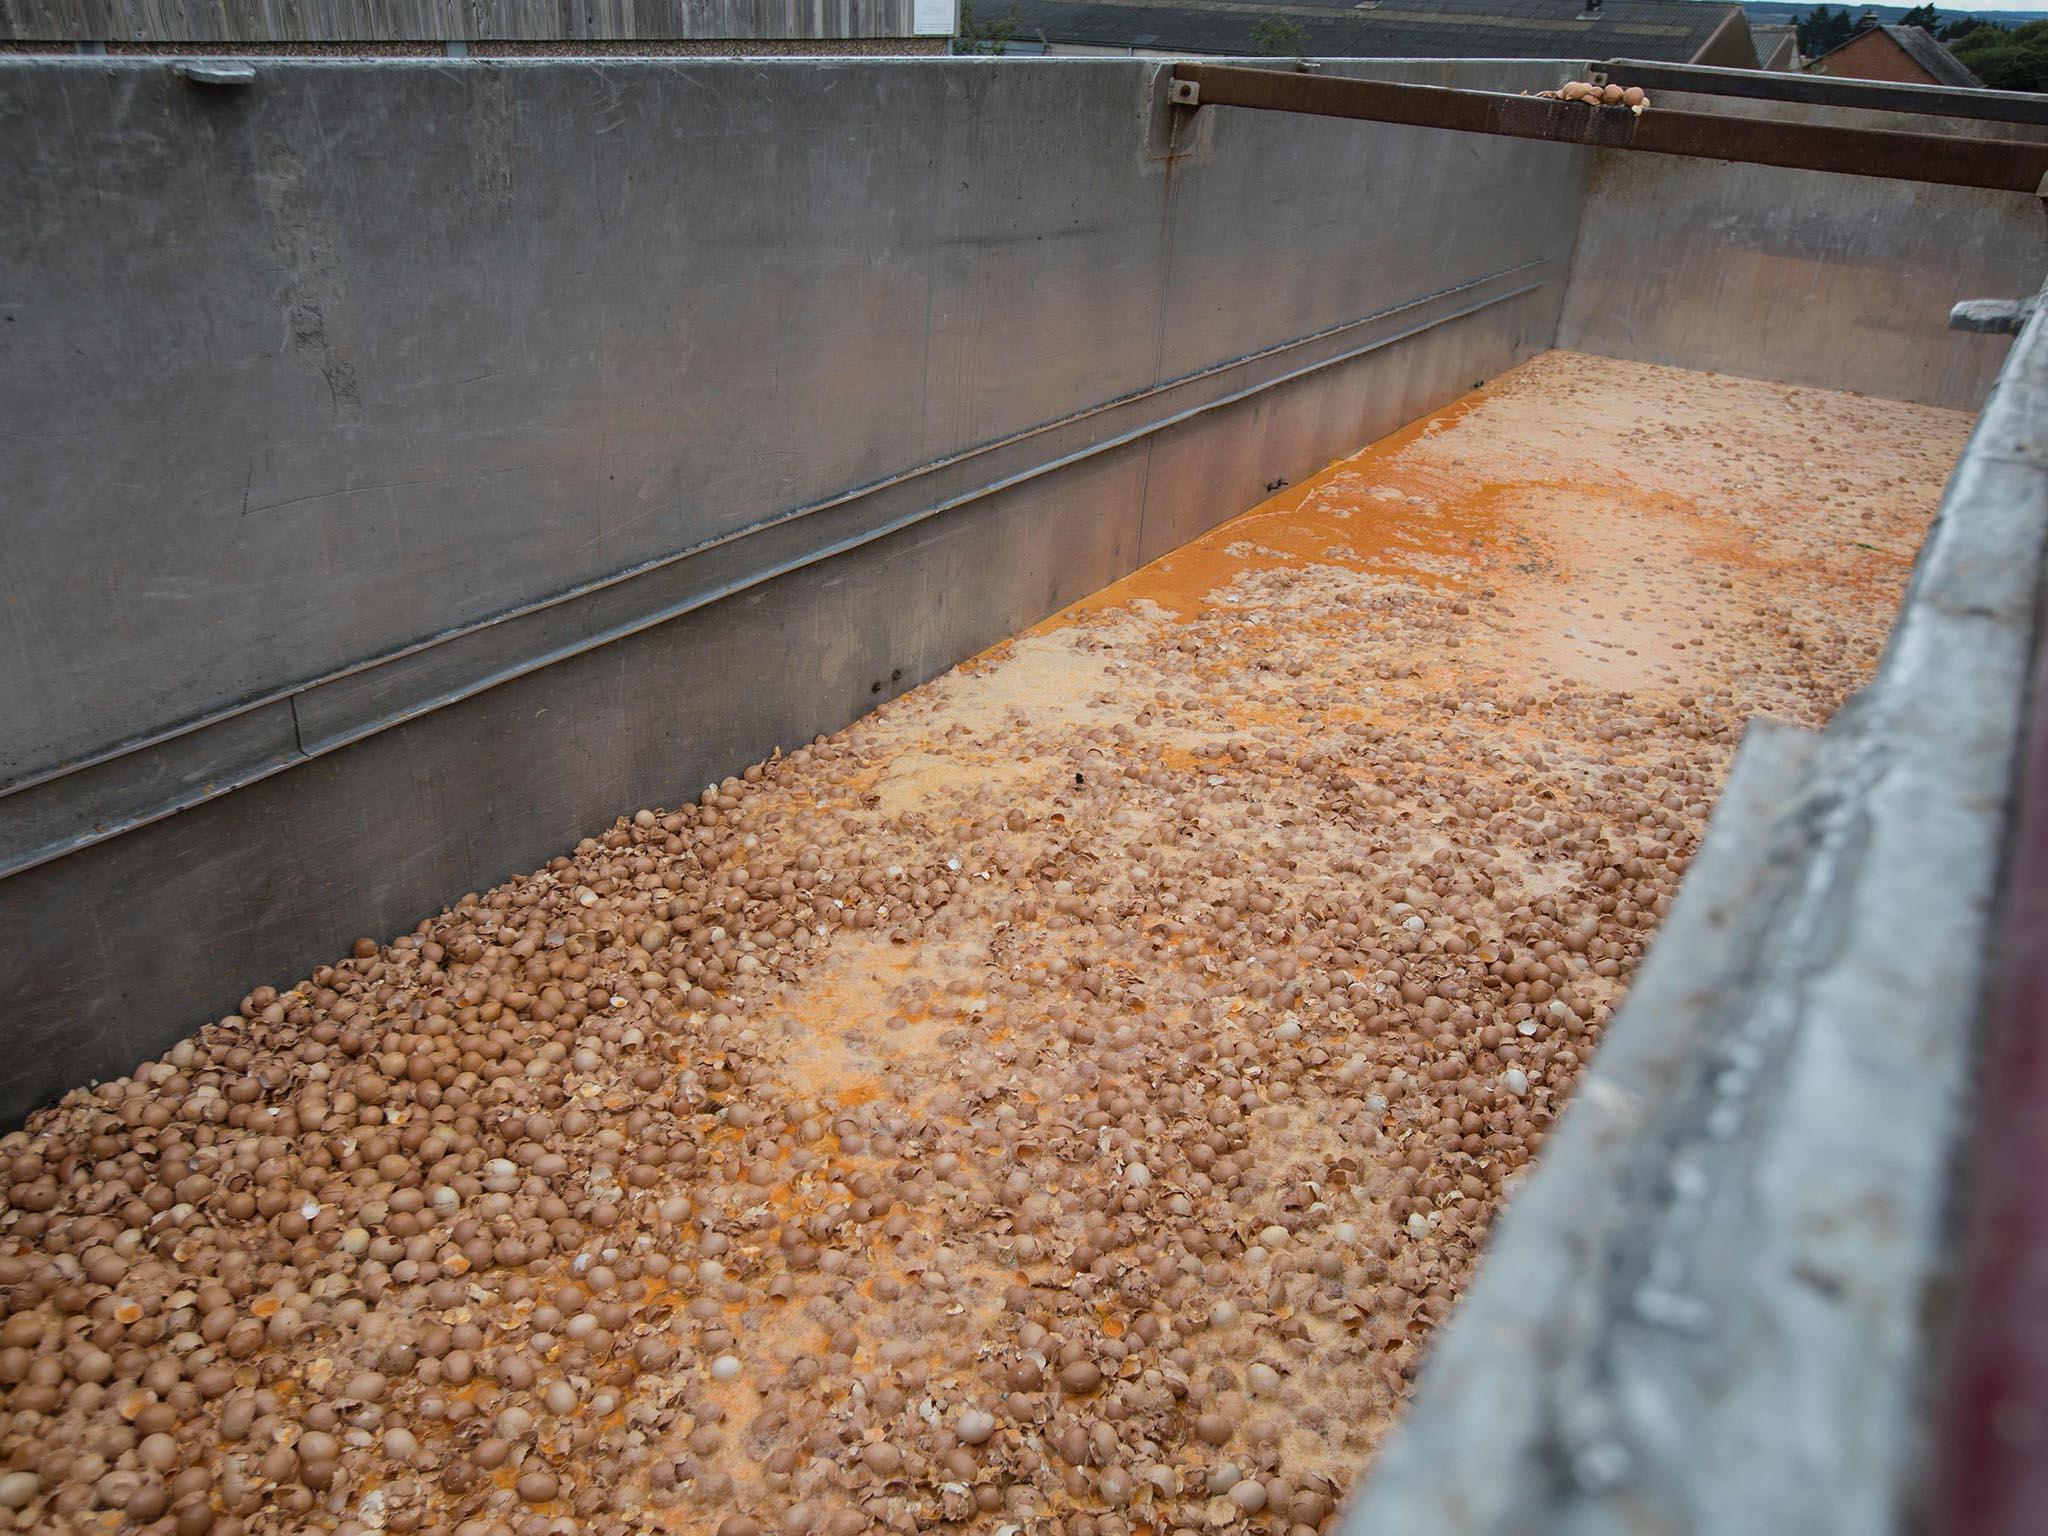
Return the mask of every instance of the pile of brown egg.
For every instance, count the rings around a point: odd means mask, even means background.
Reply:
[[[546,864],[241,1003],[126,1077],[78,1090],[0,1141],[0,1531],[187,1536],[883,1536],[953,1530],[1039,1536],[1324,1536],[1472,1271],[1489,1225],[1540,1149],[1677,890],[1744,722],[1758,708],[1817,723],[1869,671],[1891,605],[1878,587],[1830,611],[1835,585],[1744,570],[1769,598],[1700,610],[1670,686],[1610,690],[1524,651],[1649,591],[1638,565],[1697,558],[1673,542],[1628,538],[1605,567],[1555,557],[1512,520],[1467,524],[1416,497],[1377,522],[1432,558],[1405,581],[1324,548],[1303,565],[1253,557],[1191,613],[1135,602],[1023,637],[848,728],[705,788],[693,803],[640,809]],[[1683,414],[1674,373],[1555,353],[1410,453],[1415,485],[1543,480],[1598,432],[1643,475],[1815,474],[1835,454],[1830,493],[1862,506],[1833,397],[1774,452],[1736,424],[1805,422],[1753,381],[1717,381],[1724,415]],[[1338,491],[1324,526],[1371,550],[1387,465]],[[1248,537],[1224,528],[1190,564]]]
[[[1649,106],[1649,98],[1641,87],[1625,87],[1611,83],[1602,85],[1587,81],[1572,80],[1558,89],[1536,93],[1539,98],[1583,103],[1598,107],[1624,107],[1639,115]]]

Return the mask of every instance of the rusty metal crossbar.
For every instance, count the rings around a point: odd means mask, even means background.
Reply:
[[[1623,107],[1598,107],[1537,97],[1394,83],[1240,66],[1184,62],[1174,65],[1175,100],[1184,104],[1274,110],[1827,172],[2039,194],[2048,178],[2048,145],[1789,122],[1652,108],[1638,115]]]
[[[1639,86],[1653,94],[1667,92],[1746,98],[1778,103],[1861,109],[2048,127],[2048,94],[1914,84],[1784,71],[1694,65],[1631,59],[1608,59],[1599,65],[1595,74],[1625,86]]]

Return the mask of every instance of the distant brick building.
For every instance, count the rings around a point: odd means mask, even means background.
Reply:
[[[1917,27],[1875,25],[1863,29],[1846,42],[1814,59],[1807,67],[1811,72],[1834,76],[1902,83],[1981,88],[1983,83],[1928,31]]]

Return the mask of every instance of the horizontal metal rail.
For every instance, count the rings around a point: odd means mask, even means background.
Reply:
[[[2048,176],[2048,145],[1862,129],[1652,109],[1639,115],[1622,107],[1600,108],[1546,98],[1403,84],[1240,66],[1182,62],[1174,66],[1174,81],[1195,87],[1193,105],[1278,110],[1565,143],[1891,179],[2036,193]]]

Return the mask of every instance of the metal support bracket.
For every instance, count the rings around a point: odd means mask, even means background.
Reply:
[[[174,74],[195,84],[222,86],[244,86],[255,83],[256,73],[254,66],[246,63],[215,60],[182,61],[174,66]]]
[[[2017,335],[2040,304],[2041,298],[2037,295],[2015,300],[1986,299],[1958,302],[1951,310],[1948,323],[1950,330],[1984,334]]]
[[[1176,79],[1170,82],[1168,99],[1171,105],[1192,108],[1197,107],[1201,104],[1199,86],[1195,81]]]

